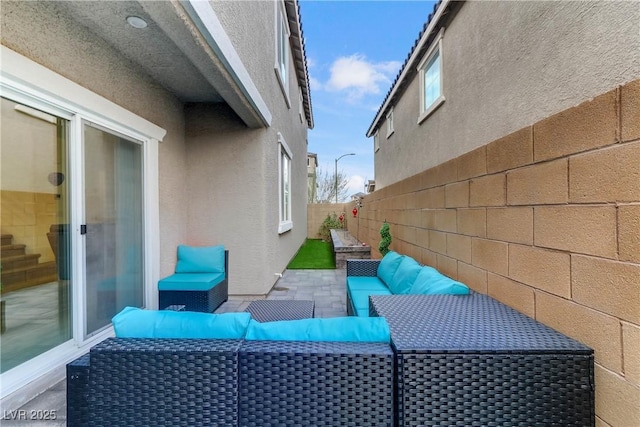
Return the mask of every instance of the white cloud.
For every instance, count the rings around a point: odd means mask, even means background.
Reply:
[[[308,56],[306,57],[307,67],[310,69],[315,67],[316,66],[316,62],[315,59],[310,56]]]
[[[361,176],[357,175],[352,175],[347,184],[347,190],[348,200],[351,200],[351,196],[355,194],[360,192],[365,193],[364,188],[364,183],[365,179]]]
[[[321,90],[322,88],[322,83],[317,79],[313,77],[309,77],[309,81],[310,87],[312,91]]]
[[[341,57],[335,60],[332,65],[330,71],[331,75],[325,87],[328,91],[346,91],[350,99],[357,100],[361,98],[365,95],[380,93],[382,85],[387,86],[391,83],[391,79],[397,71],[401,64],[396,61],[391,61],[375,63],[367,61],[365,55],[355,54],[347,57]]]

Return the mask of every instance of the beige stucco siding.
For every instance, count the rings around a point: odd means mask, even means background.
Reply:
[[[214,223],[207,219],[207,210],[196,208],[190,213],[189,238],[201,237],[203,232],[232,244],[230,294],[266,294],[277,279],[275,274],[283,271],[306,237],[306,205],[307,197],[306,140],[307,124],[299,120],[298,88],[291,56],[289,60],[288,93],[292,103],[288,106],[274,70],[275,60],[275,2],[249,2],[250,8],[241,2],[213,2],[212,6],[253,81],[272,114],[272,122],[270,128],[255,130],[243,129],[233,114],[212,115],[207,129],[201,129],[195,138],[191,137],[193,114],[201,114],[209,107],[196,109],[188,114],[189,131],[188,142],[191,188],[201,188],[200,194],[216,195],[215,204],[222,221]],[[279,214],[278,163],[279,151],[278,132],[292,152],[292,211],[293,229],[278,235]],[[229,174],[216,176],[221,182],[206,176],[234,164]],[[197,200],[191,204],[199,207],[205,201]],[[201,228],[208,223],[208,229]]]
[[[443,40],[443,89],[446,100],[434,114],[418,125],[419,91],[418,79],[414,76],[399,100],[394,102],[394,134],[387,140],[385,119],[380,123],[380,148],[375,157],[376,184],[378,189],[472,150],[498,138],[637,78],[640,74],[640,5],[635,2],[464,2],[445,29]]]
[[[160,254],[160,275],[166,275],[174,270],[176,245],[184,241],[187,229],[183,208],[187,204],[188,196],[186,189],[186,149],[184,141],[184,119],[182,104],[172,95],[157,85],[135,65],[86,28],[79,25],[58,11],[53,3],[45,2],[2,2],[2,44],[129,110],[167,130],[167,134],[159,147],[159,188],[161,241]]]

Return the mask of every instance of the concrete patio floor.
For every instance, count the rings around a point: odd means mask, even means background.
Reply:
[[[333,270],[286,270],[266,298],[270,300],[313,300],[315,304],[315,317],[335,317],[346,316],[346,291],[345,286],[346,270],[341,269]],[[0,424],[5,427],[31,427],[40,426],[45,427],[66,426],[66,381],[61,381],[26,404],[13,414],[0,414]],[[216,313],[244,311],[251,302],[260,297],[246,298],[231,296],[228,301],[217,309]],[[28,419],[31,411],[48,411],[56,416],[55,420],[40,421]],[[26,419],[22,419],[21,414],[25,414]]]

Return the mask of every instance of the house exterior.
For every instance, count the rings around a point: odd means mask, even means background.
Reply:
[[[367,131],[375,152],[375,191],[364,198],[357,227],[350,222],[349,229],[360,241],[379,242],[379,230],[384,220],[390,222],[394,250],[407,254],[449,275],[586,344],[595,349],[596,426],[640,426],[640,197],[640,6],[633,2],[453,2],[442,0],[431,15]]]
[[[3,410],[15,408],[65,376],[64,365],[113,333],[109,319],[126,305],[158,309],[157,280],[174,272],[177,245],[223,245],[230,251],[229,294],[266,295],[307,235],[307,130],[313,127],[308,75],[298,2],[293,0],[261,2],[213,2],[186,0],[177,2],[123,1],[119,2],[67,1],[35,2],[3,1],[1,10],[2,183],[3,317],[1,392]]]

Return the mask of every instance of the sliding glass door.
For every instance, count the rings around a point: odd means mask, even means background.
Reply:
[[[142,147],[141,143],[95,125],[84,122],[83,127],[84,149],[84,181],[85,223],[80,231],[86,234],[86,289],[85,293],[86,315],[85,336],[90,336],[111,324],[111,318],[125,306],[143,307],[143,279],[143,190]]]
[[[75,338],[78,344],[111,326],[111,318],[125,306],[144,307],[144,271],[143,146],[141,142],[109,129],[61,112],[57,115],[48,109],[2,97],[0,134],[1,166],[0,172],[2,245],[1,252],[0,318],[1,339],[0,352],[0,374],[13,369]]]
[[[1,98],[1,131],[0,136],[1,166],[0,185],[2,222],[0,313],[1,344],[0,349],[0,372],[3,373],[71,339],[71,294],[70,267],[71,244],[69,230],[69,188],[67,155],[69,120],[12,100]]]

